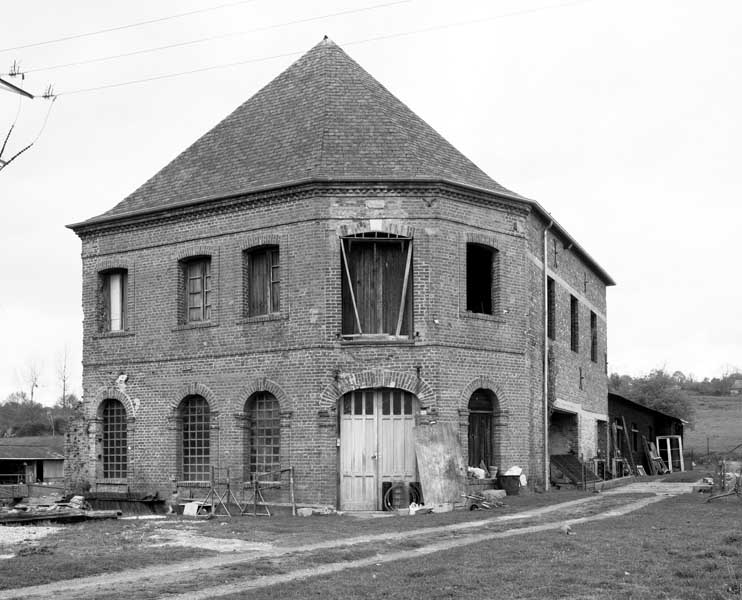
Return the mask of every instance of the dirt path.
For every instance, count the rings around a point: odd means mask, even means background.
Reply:
[[[589,497],[519,513],[443,526],[333,540],[300,546],[263,548],[255,551],[241,552],[72,580],[60,581],[43,585],[0,591],[0,600],[54,598],[58,600],[79,600],[83,598],[114,597],[143,598],[166,597],[170,600],[207,599],[344,570],[415,557],[484,541],[556,529],[571,525],[621,516],[676,494],[690,491],[689,486],[676,485],[658,490],[642,490],[635,488],[622,493],[649,491],[657,495],[640,499],[628,499],[624,502],[616,498],[619,491]],[[235,568],[255,561],[290,555],[313,553],[352,546],[359,547],[410,539],[423,540],[418,547],[401,551],[386,551],[354,560],[340,560],[307,568],[295,568],[284,573],[235,578]],[[550,521],[533,525],[517,526],[517,521],[546,518]],[[204,591],[190,591],[180,594],[172,593],[190,584],[195,589],[207,587]],[[217,584],[220,570],[233,579],[228,584]],[[583,516],[595,504],[608,504],[596,513]],[[211,579],[216,585],[208,584],[207,579]],[[498,526],[498,531],[486,530]]]

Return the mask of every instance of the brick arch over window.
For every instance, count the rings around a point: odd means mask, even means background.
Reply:
[[[96,413],[94,418],[101,419],[103,407],[105,400],[112,399],[118,400],[124,406],[128,418],[133,420],[135,413],[135,409],[134,404],[129,396],[118,388],[114,386],[102,386],[96,391],[95,398]]]
[[[463,390],[459,398],[459,411],[468,411],[468,407],[471,396],[476,390],[481,389],[488,390],[494,393],[498,401],[498,407],[495,408],[495,417],[507,417],[508,411],[504,392],[500,386],[492,379],[486,376],[481,376],[472,380]]]
[[[218,412],[217,407],[216,397],[212,390],[205,385],[197,382],[191,382],[180,387],[176,393],[169,402],[169,409],[174,416],[177,416],[180,405],[183,399],[189,396],[201,396],[206,400],[209,406],[209,411],[212,417],[216,417]]]
[[[414,228],[407,225],[390,220],[382,219],[370,219],[355,222],[346,225],[342,225],[337,228],[337,233],[339,237],[343,237],[352,236],[374,231],[386,233],[403,237],[414,238]]]
[[[375,369],[356,373],[345,373],[338,376],[337,380],[330,384],[322,391],[320,399],[320,407],[327,410],[335,410],[339,398],[349,392],[360,389],[375,388],[396,388],[411,392],[418,398],[421,408],[430,409],[437,408],[437,399],[431,386],[423,379],[418,377],[413,373],[386,370],[382,369]]]
[[[273,395],[279,403],[280,409],[282,413],[290,411],[291,405],[289,397],[283,389],[275,382],[267,378],[259,378],[250,382],[247,387],[243,389],[238,399],[238,403],[239,411],[244,411],[246,403],[250,397],[259,392],[267,392]]]

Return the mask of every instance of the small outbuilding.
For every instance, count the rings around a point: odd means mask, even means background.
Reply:
[[[37,436],[35,437],[0,437],[0,484],[59,483],[64,480],[64,436]]]
[[[605,441],[606,455],[612,460],[616,459],[616,447],[619,458],[643,467],[647,474],[653,473],[649,456],[645,446],[646,441],[650,453],[652,451],[650,444],[654,444],[655,448],[654,452],[662,457],[667,467],[672,471],[683,470],[682,454],[683,420],[654,409],[645,406],[615,393],[608,393],[608,411],[610,422],[610,430]]]

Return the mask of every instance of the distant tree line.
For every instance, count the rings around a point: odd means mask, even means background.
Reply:
[[[74,394],[67,394],[65,398],[60,398],[54,407],[46,407],[40,403],[31,399],[24,391],[10,393],[5,400],[0,402],[0,437],[44,436],[49,435],[63,435],[67,430],[68,423],[81,403]]]
[[[693,403],[689,394],[681,385],[674,376],[669,374],[663,369],[657,369],[642,377],[632,378],[631,376],[612,373],[609,378],[609,391],[616,393],[645,406],[687,421],[692,425],[694,418]]]

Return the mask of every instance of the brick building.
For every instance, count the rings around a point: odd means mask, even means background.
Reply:
[[[521,465],[533,484],[544,484],[549,446],[591,457],[596,451],[598,422],[606,422],[606,288],[613,280],[540,205],[503,188],[469,161],[330,41],[325,39],[112,210],[71,227],[82,240],[84,329],[84,422],[70,442],[69,478],[107,490],[146,489],[168,493],[172,483],[207,480],[212,466],[245,477],[290,466],[294,468],[298,502],[361,509],[377,509],[385,482],[418,478],[411,432],[417,418],[452,422],[459,430],[462,449],[471,464]]]

